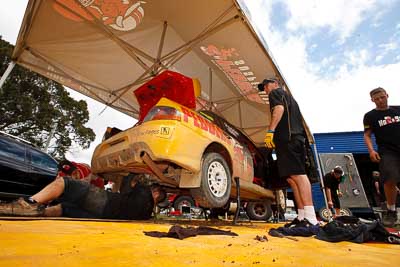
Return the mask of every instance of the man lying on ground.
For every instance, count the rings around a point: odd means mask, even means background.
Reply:
[[[22,198],[10,203],[0,204],[0,215],[31,216],[38,216],[57,217],[61,216],[79,218],[117,219],[138,220],[145,220],[151,218],[154,205],[164,200],[166,195],[164,190],[158,185],[148,186],[138,182],[134,179],[125,178],[122,193],[113,193],[99,188],[86,182],[68,177],[59,177],[36,194],[26,199]],[[56,199],[60,203],[54,206],[45,207],[45,205]]]

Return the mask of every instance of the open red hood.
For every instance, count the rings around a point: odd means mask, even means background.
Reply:
[[[197,79],[193,79],[176,72],[166,70],[144,84],[134,91],[135,95],[140,107],[139,116],[139,122],[141,122],[153,106],[157,104],[159,100],[163,97],[167,98],[173,101],[192,109],[196,109],[196,98],[199,94],[200,90],[200,85]]]

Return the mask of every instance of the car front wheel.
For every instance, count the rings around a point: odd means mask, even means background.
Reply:
[[[205,153],[202,163],[201,174],[201,183],[199,188],[191,189],[191,193],[200,206],[207,208],[217,208],[222,207],[228,202],[230,194],[231,188],[231,176],[230,171],[226,162],[220,154],[216,153]]]

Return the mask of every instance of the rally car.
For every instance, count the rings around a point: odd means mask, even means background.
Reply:
[[[245,200],[254,200],[273,199],[272,191],[264,188],[262,181],[255,180],[255,164],[260,164],[256,157],[261,157],[249,139],[245,142],[238,141],[244,135],[217,115],[210,111],[195,112],[196,103],[195,98],[199,93],[197,80],[192,79],[171,71],[165,71],[136,90],[135,94],[140,104],[140,114],[138,123],[131,128],[114,134],[108,134],[107,139],[97,146],[92,158],[92,171],[108,180],[117,181],[132,173],[139,174],[145,174],[146,180],[159,183],[168,188],[188,190],[200,206],[210,208],[222,207],[228,203],[229,199],[236,196],[234,177],[239,177],[241,198]],[[217,125],[216,120],[221,125],[225,125],[225,130]]]

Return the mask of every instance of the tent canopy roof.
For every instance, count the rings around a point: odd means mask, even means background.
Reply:
[[[205,0],[201,1],[169,0],[136,1],[132,0],[120,1],[76,0],[30,0],[24,18],[13,55],[13,59],[16,63],[43,75],[96,100],[135,118],[139,118],[139,105],[133,91],[164,70],[171,70],[199,80],[202,88],[201,94],[196,103],[197,109],[207,109],[215,112],[243,131],[255,142],[261,145],[270,119],[269,109],[267,96],[257,91],[257,84],[265,77],[277,77],[288,91],[288,87],[258,30],[252,26],[249,12],[235,0]]]

